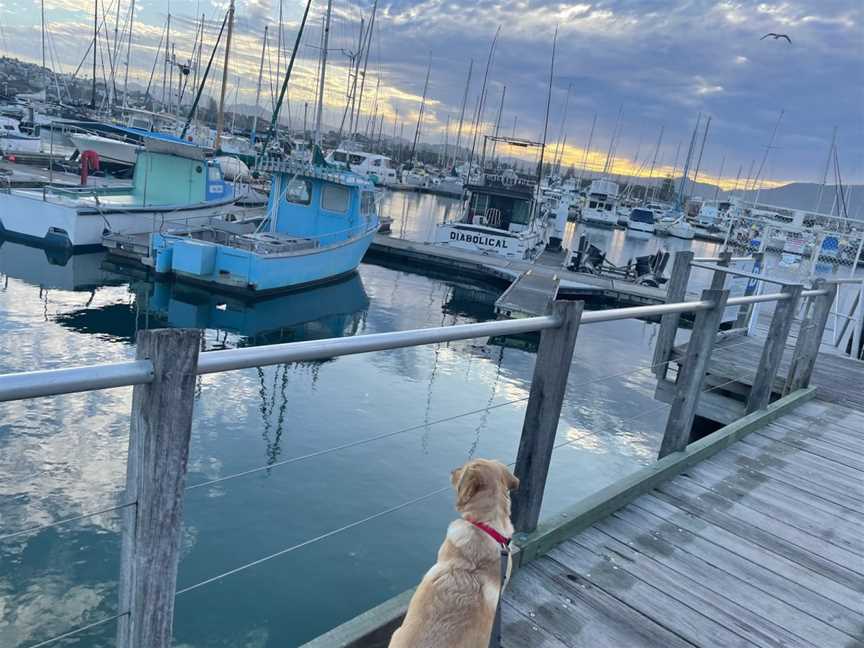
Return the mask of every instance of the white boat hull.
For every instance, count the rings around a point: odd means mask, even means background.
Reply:
[[[14,136],[0,136],[0,153],[4,154],[17,153],[39,153],[41,150],[41,139],[38,137]]]
[[[646,223],[638,221],[629,221],[628,226],[630,231],[650,234],[654,234],[655,230],[655,225],[651,223]]]
[[[587,209],[583,208],[582,213],[582,219],[585,223],[599,225],[607,227],[616,227],[618,224],[618,220],[617,213],[613,210],[609,211],[603,210]]]
[[[187,206],[172,206],[126,210],[104,208],[100,213],[89,206],[85,208],[54,203],[12,193],[0,195],[0,235],[18,239],[41,246],[80,249],[100,247],[104,236],[108,233],[133,234],[154,232],[169,224],[205,225],[215,218],[222,218],[233,206],[234,200]]]
[[[493,228],[457,223],[445,223],[436,228],[436,243],[443,246],[461,249],[484,254],[494,254],[508,258],[523,260],[531,260],[541,253],[548,239],[548,230],[507,234]]]
[[[138,150],[142,148],[138,145],[118,140],[95,135],[83,134],[74,134],[69,136],[78,151],[92,150],[96,152],[101,160],[133,166],[136,162]]]

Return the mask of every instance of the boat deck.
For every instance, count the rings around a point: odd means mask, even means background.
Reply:
[[[657,647],[662,648],[755,646],[864,647],[864,463],[860,451],[864,418],[861,409],[819,400],[804,404],[641,497],[518,570],[505,594],[503,644],[505,648]],[[822,373],[830,372],[830,363],[821,355]],[[863,372],[858,368],[858,392]]]

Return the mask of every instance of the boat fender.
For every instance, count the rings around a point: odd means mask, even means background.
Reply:
[[[87,185],[88,176],[91,171],[99,171],[99,157],[97,152],[93,150],[86,150],[80,153],[80,182],[82,187]]]

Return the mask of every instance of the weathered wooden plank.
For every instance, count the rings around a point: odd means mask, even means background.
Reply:
[[[789,296],[787,300],[776,302],[768,333],[763,347],[758,366],[748,399],[746,408],[747,414],[763,408],[770,402],[774,384],[794,317],[796,313],[803,288],[801,284],[783,286],[781,292]]]
[[[737,616],[714,604],[718,597],[709,590],[671,570],[627,545],[591,528],[551,551],[547,558],[559,563],[570,572],[578,574],[635,610],[656,621],[695,645],[702,645],[707,636],[724,648],[758,646],[769,648],[784,646],[783,642],[771,638],[768,633],[752,632],[754,618],[749,618],[746,608],[733,604]],[[771,631],[783,635],[784,629],[775,626]]]
[[[748,457],[728,453],[710,458],[711,462],[726,469],[744,471],[748,474],[757,478],[769,478],[783,484],[793,486],[798,489],[807,492],[824,500],[853,511],[860,513],[864,510],[864,501],[853,493],[841,492],[825,487],[821,484],[809,480],[780,466],[762,463]]]
[[[662,315],[657,335],[652,365],[658,379],[664,380],[668,371],[668,365],[679,325],[680,313]],[[676,252],[669,280],[666,285],[666,303],[680,302],[685,300],[694,253],[688,250]]]
[[[711,489],[718,484],[733,489],[739,498],[751,493],[756,493],[769,500],[774,497],[792,500],[798,506],[806,506],[856,525],[864,525],[864,514],[821,497],[811,491],[737,465],[720,463],[709,459],[688,470],[684,475],[693,478]]]
[[[731,532],[739,534],[779,554],[790,558],[811,569],[833,574],[833,579],[840,581],[846,573],[846,584],[858,583],[858,576],[849,576],[848,572],[862,573],[864,569],[859,556],[840,547],[828,543],[823,540],[754,509],[735,503],[693,483],[683,486],[679,483],[670,482],[661,486],[656,492],[657,497],[702,518]],[[802,551],[793,552],[787,547],[779,546],[778,539]],[[803,556],[804,551],[810,556]]]
[[[856,434],[859,439],[864,429],[864,413],[843,405],[834,403],[812,403],[813,407],[802,408],[801,415],[817,421],[825,421],[825,416],[830,415],[830,423],[834,426],[838,426]],[[846,380],[854,384],[856,376],[846,376]],[[860,383],[855,386],[860,388]]]
[[[137,337],[136,360],[150,359],[154,365],[155,377],[153,382],[133,387],[130,438],[127,465],[126,497],[137,502],[134,513],[124,516],[119,593],[121,610],[129,610],[130,614],[118,622],[117,645],[126,648],[169,648],[171,644],[177,571],[180,553],[184,496],[200,338],[200,331],[185,329],[152,329],[139,332]]]
[[[861,446],[859,434],[857,439],[854,434],[842,427],[831,422],[817,422],[811,419],[797,416],[794,419],[774,422],[771,427],[772,434],[781,435],[797,439],[806,443],[812,443],[814,447],[821,447],[841,452],[853,457],[859,452]]]
[[[683,576],[698,579],[717,595],[728,597],[775,624],[781,626],[815,646],[844,645],[853,639],[853,635],[833,625],[848,623],[848,610],[801,587],[789,580],[775,574],[687,531],[658,519],[649,519],[641,512],[628,508],[597,524],[598,529],[623,542],[633,542],[635,547]]]
[[[837,463],[860,472],[864,472],[864,461],[857,453],[840,447],[830,442],[823,442],[820,438],[808,435],[802,430],[794,430],[782,427],[768,427],[758,431],[761,436],[772,441],[789,445],[795,448],[815,455],[832,462]]]
[[[824,471],[829,472],[835,477],[844,481],[849,484],[859,484],[864,483],[864,473],[851,467],[833,461],[809,451],[787,444],[780,443],[765,437],[753,436],[743,441],[747,444],[756,448],[772,457],[792,462],[809,468],[814,471]]]
[[[682,528],[720,546],[793,581],[819,595],[829,599],[850,610],[853,618],[864,624],[864,603],[859,590],[837,581],[830,576],[810,569],[793,560],[765,548],[744,537],[737,535],[656,497],[644,497],[634,502],[631,508],[669,523],[678,528]],[[859,583],[864,587],[864,578],[858,578]]]
[[[516,534],[514,541],[519,548],[518,558],[519,562],[527,562],[546,552],[557,544],[620,508],[696,463],[730,446],[754,430],[794,409],[802,402],[812,397],[816,388],[810,388],[784,397],[772,403],[765,409],[744,417],[689,445],[685,451],[664,457],[653,464],[633,473],[585,498],[570,508],[543,521],[533,534]]]
[[[683,450],[689,443],[692,426],[698,406],[704,378],[728,296],[728,291],[718,290],[707,290],[702,293],[701,299],[713,302],[714,306],[708,310],[699,312],[695,319],[693,331],[688,346],[688,356],[680,368],[676,383],[676,391],[671,403],[664,434],[659,452],[659,458],[663,458],[671,453]]]
[[[537,625],[545,629],[570,646],[590,648],[621,648],[625,646],[662,646],[666,648],[693,648],[690,644],[643,615],[628,607],[581,576],[567,571],[557,563],[545,559],[534,562],[521,570],[518,578],[513,579],[506,595],[508,602],[521,612],[536,620]]]
[[[839,493],[848,493],[852,491],[860,492],[861,486],[847,479],[830,473],[825,473],[823,468],[817,467],[796,458],[795,462],[787,458],[781,457],[749,444],[741,443],[729,450],[731,455],[751,460],[758,469],[764,466],[776,466],[800,477],[820,484],[824,488]]]
[[[516,462],[515,474],[520,481],[520,487],[512,494],[513,523],[516,531],[529,532],[537,528],[552,452],[554,445],[580,320],[584,304],[580,302],[557,301],[552,312],[562,320],[558,328],[544,330],[541,334]]]
[[[412,588],[355,617],[349,621],[302,645],[301,648],[387,648],[392,634],[401,624],[416,588]]]
[[[524,648],[528,646],[535,648],[568,648],[568,646],[546,630],[538,626],[534,620],[521,613],[505,601],[502,605],[502,623],[503,629],[502,648]]]
[[[725,286],[727,273],[722,270],[715,270],[712,276],[712,279],[710,287],[713,290],[723,290]],[[732,251],[723,251],[718,254],[719,259],[716,263],[717,266],[722,267],[729,267],[732,256]]]
[[[732,596],[720,596],[700,579],[698,574],[685,574],[670,568],[646,553],[641,552],[634,539],[624,542],[597,528],[592,527],[570,541],[559,546],[550,556],[563,561],[572,551],[572,547],[588,547],[607,558],[614,572],[625,571],[637,576],[683,604],[694,608],[750,644],[763,647],[811,645],[785,628],[770,621],[739,602]],[[705,632],[701,641],[693,642],[699,645],[728,645],[720,641],[717,633]],[[597,574],[596,568],[590,571],[592,579]],[[660,619],[666,618],[661,612]]]

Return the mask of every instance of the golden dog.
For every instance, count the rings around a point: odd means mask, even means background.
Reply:
[[[504,585],[501,581],[501,545],[512,536],[510,492],[518,487],[519,480],[501,462],[476,459],[451,472],[451,481],[457,493],[456,509],[462,516],[450,524],[444,541],[439,550],[436,564],[426,573],[411,600],[403,624],[393,634],[388,648],[487,648],[500,595]],[[507,573],[509,578],[510,566],[508,557]]]

